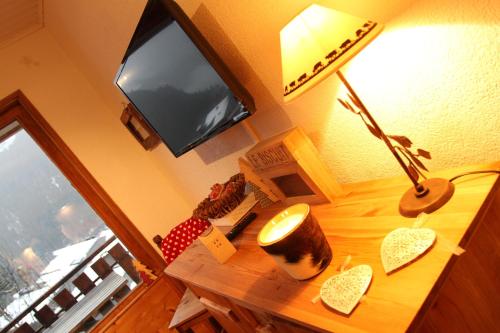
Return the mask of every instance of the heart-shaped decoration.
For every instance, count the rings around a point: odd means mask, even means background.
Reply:
[[[345,314],[350,314],[366,291],[371,281],[373,272],[372,269],[369,265],[359,265],[352,268],[330,278],[324,282],[320,290],[320,295],[323,302],[334,309]]]
[[[381,246],[381,258],[384,269],[386,273],[391,272],[398,268],[411,262],[416,259],[428,250],[433,244],[435,242],[436,236],[435,232],[431,229],[425,228],[398,228],[389,233],[384,239]]]

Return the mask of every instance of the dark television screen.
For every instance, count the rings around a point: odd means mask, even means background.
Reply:
[[[117,76],[116,84],[159,135],[175,156],[179,156],[250,115],[249,109],[228,85],[238,84],[231,75],[225,80],[221,77],[220,68],[225,69],[224,65],[218,62],[219,72],[215,69],[214,62],[219,61],[216,55],[208,54],[211,62],[207,60],[207,52],[214,51],[206,44],[202,45],[205,55],[201,52],[199,47],[195,44],[206,43],[202,38],[190,38],[185,29],[187,22],[174,18],[165,1],[150,1],[146,7]],[[191,25],[188,30],[196,29]]]

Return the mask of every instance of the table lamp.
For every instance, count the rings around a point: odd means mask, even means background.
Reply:
[[[372,21],[357,17],[325,7],[313,4],[291,20],[280,32],[282,70],[285,102],[289,102],[317,84],[331,73],[336,73],[348,91],[347,99],[338,99],[342,106],[360,117],[373,135],[385,143],[412,182],[414,186],[404,193],[400,201],[399,210],[402,215],[408,217],[416,217],[420,212],[430,213],[441,207],[452,197],[454,190],[453,184],[447,180],[438,178],[426,179],[422,170],[428,171],[420,159],[431,159],[430,153],[421,149],[411,151],[412,142],[404,136],[386,135],[381,129],[339,69],[343,65],[360,51],[380,33],[383,26]],[[420,176],[425,179],[419,183]]]

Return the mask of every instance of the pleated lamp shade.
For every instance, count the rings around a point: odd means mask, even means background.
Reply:
[[[280,32],[282,71],[285,103],[290,101],[318,83],[330,74],[335,72],[377,36],[384,26],[369,20],[357,17],[322,6],[314,4],[307,8],[289,22]]]

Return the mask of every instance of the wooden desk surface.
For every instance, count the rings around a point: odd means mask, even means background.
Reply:
[[[380,246],[385,234],[398,227],[411,227],[415,219],[401,217],[398,212],[398,203],[401,196],[410,185],[409,181],[402,177],[344,185],[347,195],[331,204],[312,207],[312,211],[320,223],[333,250],[333,260],[329,267],[317,277],[307,281],[296,281],[283,272],[265,252],[257,246],[256,237],[263,224],[277,212],[277,207],[258,210],[259,217],[233,242],[239,251],[224,264],[218,264],[203,245],[198,240],[164,271],[169,275],[227,298],[250,309],[263,311],[317,330],[344,332],[403,332],[410,326],[441,274],[450,269],[453,244],[465,245],[472,231],[475,218],[499,176],[494,174],[482,174],[463,177],[455,181],[455,192],[450,202],[432,214],[425,226],[434,229],[438,236],[436,243],[427,255],[405,268],[390,275],[385,275],[379,255]],[[337,268],[349,253],[352,257],[351,265],[368,264],[373,268],[373,280],[362,303],[348,316],[335,312],[321,302],[312,305],[311,299],[318,294],[321,284],[332,275],[338,274]],[[499,169],[500,162],[487,165],[459,168],[435,173],[431,176],[447,178],[466,171],[484,169]]]

